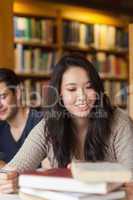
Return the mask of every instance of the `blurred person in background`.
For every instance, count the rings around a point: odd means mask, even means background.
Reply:
[[[38,111],[34,109],[30,109],[29,107],[23,107],[21,104],[22,93],[21,86],[21,82],[19,78],[12,70],[5,68],[0,68],[0,150],[1,160],[2,160],[6,163],[10,161],[18,151],[24,142],[29,133],[34,126],[42,119],[43,115],[42,111],[38,112]]]

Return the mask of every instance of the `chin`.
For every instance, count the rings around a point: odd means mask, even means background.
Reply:
[[[0,117],[0,121],[6,121],[8,119],[5,117]]]
[[[89,109],[85,111],[74,112],[74,115],[78,117],[88,117],[90,113],[91,109]]]
[[[2,115],[4,116],[0,116],[0,120],[3,121],[7,121],[8,119],[8,115]]]
[[[7,111],[0,114],[0,120],[2,121],[6,121],[9,115],[9,111],[8,113]]]
[[[90,111],[86,112],[82,112],[78,113],[71,113],[75,116],[81,118],[87,118],[89,115]]]

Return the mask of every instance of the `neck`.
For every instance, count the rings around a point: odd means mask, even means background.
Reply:
[[[78,131],[79,132],[83,132],[81,131],[85,132],[83,131],[87,130],[88,126],[88,119],[87,118],[83,118],[77,117],[75,119],[75,116],[72,120],[74,125]]]
[[[73,118],[72,121],[73,119],[73,123],[76,130],[76,135],[77,139],[76,143],[75,154],[76,159],[84,160],[84,148],[85,140],[87,132],[88,126],[88,119],[86,118]]]
[[[8,121],[8,122],[10,126],[11,127],[15,128],[19,128],[20,126],[20,124],[22,124],[26,121],[27,121],[29,110],[29,108],[19,108],[14,117],[9,120]]]

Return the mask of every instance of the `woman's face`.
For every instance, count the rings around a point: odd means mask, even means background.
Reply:
[[[92,87],[91,82],[86,72],[83,68],[77,67],[71,67],[71,68],[67,70],[64,74],[62,78],[61,90],[61,94],[63,102],[65,107],[71,114],[76,116],[79,117],[87,117],[89,114],[95,102],[96,98],[96,93],[94,89]]]

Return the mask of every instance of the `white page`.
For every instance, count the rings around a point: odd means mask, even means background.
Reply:
[[[16,194],[6,194],[8,195],[4,194],[6,195],[1,194],[0,196],[0,200],[21,200],[19,196]]]

